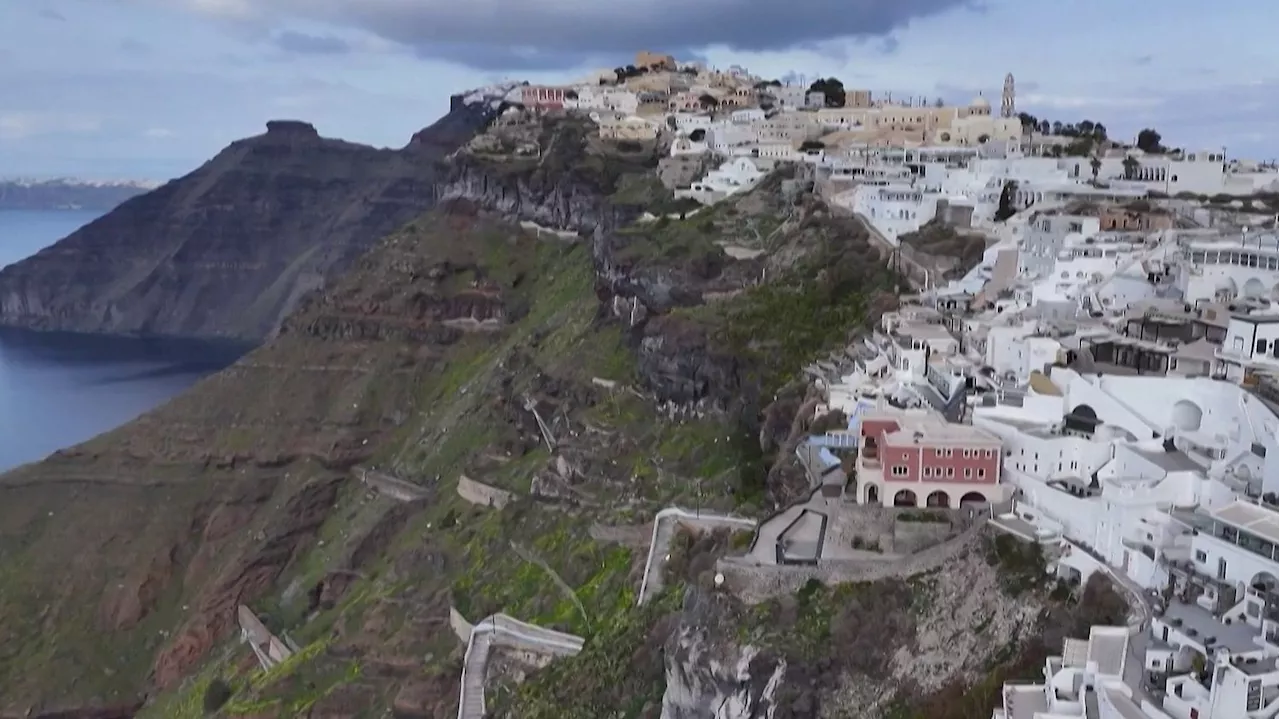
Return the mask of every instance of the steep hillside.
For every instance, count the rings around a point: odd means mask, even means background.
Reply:
[[[999,599],[996,553],[971,544],[944,577],[825,589],[816,583],[751,608],[722,593],[706,598],[714,556],[743,550],[743,535],[686,541],[671,550],[664,589],[641,609],[636,606],[652,517],[672,503],[759,517],[800,490],[792,447],[809,418],[798,368],[863,326],[888,280],[860,225],[829,213],[802,178],[778,173],[754,191],[688,217],[641,218],[673,203],[651,179],[658,155],[650,148],[599,143],[577,120],[513,117],[440,165],[434,194],[447,200],[383,239],[324,291],[307,294],[276,337],[229,369],[126,427],[0,479],[0,716],[74,707],[132,706],[146,697],[141,717],[438,717],[454,715],[468,624],[497,613],[585,637],[583,654],[540,669],[528,656],[501,656],[491,664],[490,709],[510,717],[657,717],[665,704],[692,707],[693,717],[726,686],[750,681],[721,671],[728,652],[761,652],[760,674],[781,672],[767,700],[798,717],[863,699],[897,711],[924,665],[903,659],[836,660],[841,642],[898,642],[930,654],[938,671],[921,692],[984,676],[998,647],[1015,648],[1033,629],[1046,596]],[[299,650],[280,665],[262,672],[235,632],[239,604],[247,604]],[[972,619],[971,656],[945,658],[947,616]],[[887,601],[899,609],[880,634],[861,634],[855,627]],[[864,678],[896,677],[873,693]],[[540,148],[532,159],[520,154],[532,137]]]
[[[272,332],[304,293],[345,271],[374,241],[432,206],[438,160],[474,136],[495,112],[488,104],[463,105],[418,135],[402,150],[379,149],[320,137],[312,125],[295,121],[270,121],[264,134],[235,142],[194,172],[126,201],[111,212],[36,255],[0,271],[0,324],[38,329],[127,334],[150,334],[260,339]]]

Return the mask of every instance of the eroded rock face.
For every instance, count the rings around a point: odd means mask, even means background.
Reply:
[[[321,286],[345,270],[378,239],[433,206],[439,159],[465,142],[493,117],[491,107],[462,105],[399,150],[379,149],[321,137],[312,125],[294,120],[271,120],[264,134],[235,142],[194,172],[132,199],[37,255],[0,270],[0,324],[38,329],[261,339],[275,330],[304,294]]]
[[[719,604],[725,598],[692,590],[686,598],[679,625],[666,642],[666,687],[663,698],[661,719],[772,719],[775,711],[775,695],[786,673],[786,663],[780,659],[763,655],[754,647],[740,646],[724,633],[733,626],[725,622]]]
[[[156,686],[165,689],[180,680],[193,665],[202,659],[210,646],[229,632],[235,622],[237,608],[243,597],[259,595],[276,580],[294,554],[311,541],[320,525],[332,510],[342,479],[311,483],[291,497],[280,517],[280,523],[274,526],[237,561],[227,563],[216,580],[201,593],[196,610],[192,617],[155,661],[153,672]]]

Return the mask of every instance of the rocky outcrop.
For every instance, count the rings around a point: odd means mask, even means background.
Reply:
[[[380,149],[321,137],[312,125],[294,120],[270,120],[266,133],[235,142],[192,173],[132,199],[35,256],[0,270],[0,326],[122,334],[230,337],[260,339],[272,333],[305,293],[321,287],[348,268],[380,238],[433,206],[440,159],[463,144],[491,120],[495,110],[488,105],[462,105],[418,135],[402,150]]]
[[[439,201],[458,199],[472,202],[509,220],[533,222],[548,228],[589,234],[599,227],[614,227],[627,224],[641,214],[641,208],[613,205],[605,201],[600,188],[566,178],[548,180],[535,172],[536,167],[524,172],[480,161],[468,154],[459,154],[446,164],[445,174],[436,186],[436,196]]]
[[[726,598],[694,590],[687,595],[678,627],[669,638],[664,649],[665,663],[665,689],[662,702],[662,719],[772,719],[775,709],[775,695],[786,673],[786,662],[780,658],[763,655],[757,648],[740,645],[722,634],[733,626],[720,605]]]

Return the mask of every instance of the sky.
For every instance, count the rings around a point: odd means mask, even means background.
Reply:
[[[997,106],[1005,73],[1016,75],[1018,110],[1066,123],[1088,118],[1105,124],[1113,137],[1132,137],[1143,127],[1155,127],[1170,147],[1225,148],[1230,156],[1275,159],[1280,132],[1279,5],[1257,0],[787,0],[271,0],[17,0],[0,3],[0,176],[166,179],[188,173],[235,139],[260,133],[268,119],[300,119],[313,123],[323,135],[394,148],[447,111],[449,94],[501,80],[570,82],[591,69],[625,64],[642,48],[725,67],[736,64],[764,77],[837,77],[849,88],[965,103],[980,93]]]

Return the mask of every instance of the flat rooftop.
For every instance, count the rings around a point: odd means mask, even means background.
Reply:
[[[1088,659],[1097,663],[1098,673],[1109,676],[1119,677],[1122,671],[1128,640],[1127,628],[1121,627],[1115,628],[1095,627],[1091,629],[1088,648]],[[1104,631],[1112,628],[1116,631]]]
[[[1034,719],[1036,714],[1045,712],[1049,709],[1044,687],[1040,685],[1030,685],[1016,686],[1006,686],[1004,690],[1004,703],[1007,711],[1008,719]]]
[[[1236,500],[1230,504],[1209,512],[1210,516],[1219,521],[1247,531],[1258,536],[1280,543],[1280,515],[1275,511],[1259,505],[1240,500]]]
[[[1193,471],[1202,471],[1203,467],[1192,459],[1184,452],[1180,450],[1166,451],[1157,449],[1139,448],[1130,445],[1128,448],[1137,455],[1168,472]]]
[[[1259,629],[1242,622],[1235,622],[1231,624],[1225,624],[1208,611],[1197,605],[1172,601],[1162,616],[1163,620],[1178,619],[1182,622],[1182,630],[1192,629],[1196,632],[1195,640],[1201,642],[1210,637],[1215,639],[1214,647],[1224,647],[1229,651],[1235,653],[1258,649],[1253,638],[1259,634]]]

